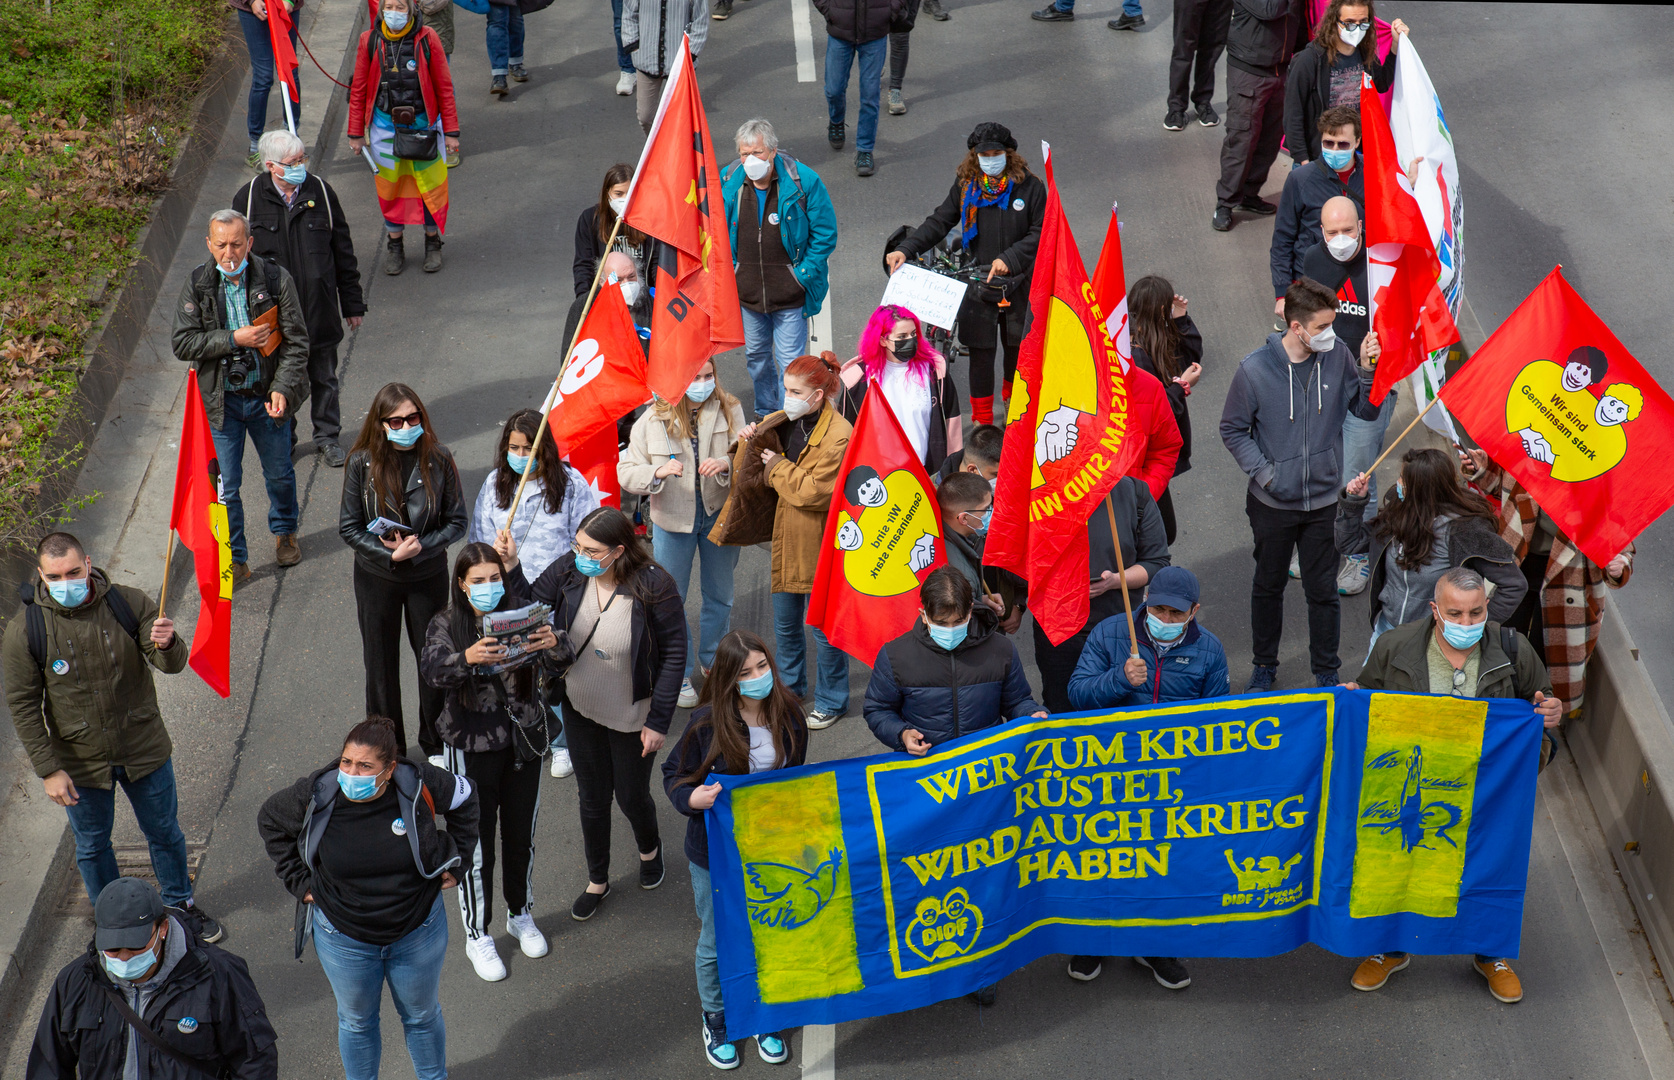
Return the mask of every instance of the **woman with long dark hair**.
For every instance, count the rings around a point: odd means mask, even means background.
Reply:
[[[1172,474],[1177,477],[1190,469],[1191,430],[1187,400],[1202,373],[1202,337],[1187,312],[1187,299],[1175,293],[1171,282],[1157,275],[1146,275],[1130,286],[1127,299],[1133,363],[1157,378],[1163,386],[1183,440]],[[1168,544],[1173,545],[1177,531],[1171,491],[1166,488],[1156,500],[1164,522]]]
[[[1499,534],[1498,522],[1486,499],[1465,487],[1453,456],[1439,449],[1410,449],[1403,454],[1401,474],[1393,489],[1385,492],[1378,514],[1366,521],[1367,477],[1352,478],[1339,502],[1335,522],[1335,542],[1340,555],[1370,554],[1372,642],[1388,630],[1427,615],[1437,580],[1450,568],[1467,567],[1494,584],[1488,614],[1490,620],[1503,623],[1516,609],[1529,588],[1511,547]]]
[[[1376,20],[1372,0],[1331,0],[1318,26],[1314,40],[1292,58],[1286,80],[1284,115],[1285,146],[1299,167],[1321,157],[1320,115],[1333,106],[1359,107],[1362,74],[1370,73],[1377,93],[1387,93],[1393,84],[1397,51],[1402,37],[1410,31],[1400,18],[1390,24],[1391,37],[1389,54],[1381,62],[1378,57]]]
[[[496,831],[498,827],[507,931],[518,940],[523,954],[534,959],[548,954],[548,943],[532,917],[532,869],[535,827],[540,798],[541,760],[547,750],[553,718],[546,704],[545,677],[555,673],[552,649],[558,642],[551,626],[543,623],[521,641],[511,643],[534,657],[509,671],[490,670],[508,659],[508,644],[483,632],[482,617],[490,612],[518,608],[530,602],[527,587],[520,575],[509,585],[500,554],[485,543],[467,543],[455,561],[449,607],[431,618],[419,667],[425,683],[446,693],[446,704],[436,724],[444,744],[444,767],[471,780],[479,798],[479,851],[475,859],[465,864],[459,897],[467,954],[480,978],[492,982],[506,978],[506,970],[490,935]]]
[[[963,449],[960,400],[944,358],[923,335],[920,320],[908,309],[895,305],[884,305],[875,310],[861,335],[856,356],[845,364],[840,377],[845,388],[839,407],[851,424],[857,421],[861,405],[874,382],[879,387],[928,473],[935,476],[948,456]]]
[[[581,474],[563,461],[549,430],[541,439],[539,447],[531,453],[542,414],[530,408],[515,411],[504,424],[491,470],[477,496],[467,540],[496,547],[503,558],[521,563],[526,577],[532,581],[572,546],[579,521],[599,506],[598,495]],[[532,470],[515,514],[510,513],[512,502],[524,474]],[[506,526],[509,518],[512,526],[508,537]]]
[[[532,597],[554,607],[554,621],[574,641],[578,657],[563,681],[562,714],[575,771],[589,884],[572,906],[572,917],[581,922],[591,918],[609,892],[611,802],[613,797],[631,824],[640,856],[639,884],[644,890],[659,887],[665,874],[655,810],[650,794],[650,774],[673,717],[688,654],[684,607],[673,578],[654,561],[625,514],[612,507],[600,507],[581,521],[572,552],[560,557],[531,586]],[[510,577],[522,577],[520,569],[508,568]]]
[[[583,297],[591,288],[600,259],[607,253],[606,245],[621,213],[625,208],[634,173],[633,164],[618,162],[605,172],[597,202],[580,212],[575,229],[573,270],[575,294]],[[640,282],[648,281],[653,242],[643,234],[624,223],[609,250],[623,252],[635,261]]]
[[[420,657],[429,620],[448,603],[447,547],[465,536],[467,518],[460,477],[451,452],[436,438],[424,405],[412,387],[392,382],[377,391],[346,464],[338,533],[355,552],[353,580],[366,674],[367,713],[391,718],[403,750],[409,746],[401,704],[399,643],[403,620],[415,661]],[[441,692],[419,680],[419,744],[426,758],[440,758],[443,745],[434,725],[443,705]]]
[[[711,779],[714,774],[739,775],[803,765],[809,736],[798,697],[781,681],[768,645],[754,632],[735,630],[722,637],[698,708],[663,765],[664,788],[671,802],[688,820],[685,842],[700,930],[696,952],[696,974],[704,1027],[705,1053],[712,1066],[729,1070],[738,1064],[738,1053],[727,1036],[717,961],[713,898],[704,814],[714,803],[722,787]],[[775,1034],[755,1035],[759,1057],[767,1063],[782,1063],[789,1057],[784,1041]]]

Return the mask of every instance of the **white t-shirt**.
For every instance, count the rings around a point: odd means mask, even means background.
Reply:
[[[747,726],[750,740],[750,772],[770,771],[774,766],[776,755],[771,733],[767,728]]]
[[[920,461],[925,461],[928,445],[928,432],[932,408],[932,398],[929,372],[922,382],[909,373],[910,364],[886,362],[879,383],[886,399],[909,439]]]

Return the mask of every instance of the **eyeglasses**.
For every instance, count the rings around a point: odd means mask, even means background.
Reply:
[[[1466,670],[1462,669],[1453,669],[1452,676],[1452,685],[1455,692],[1461,691],[1466,683],[1467,677]]]
[[[1370,19],[1354,23],[1343,21],[1339,21],[1339,27],[1345,31],[1352,31],[1357,30],[1368,31],[1373,25]]]
[[[393,430],[398,430],[410,426],[418,426],[421,422],[421,417],[417,412],[400,416],[391,416],[384,419],[383,423]]]

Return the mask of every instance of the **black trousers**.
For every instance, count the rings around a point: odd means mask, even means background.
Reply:
[[[356,562],[353,579],[366,675],[366,712],[394,719],[397,737],[404,752],[410,747],[401,704],[400,638],[404,619],[408,642],[417,663],[423,647],[426,628],[433,615],[448,604],[449,577],[446,559],[441,559],[435,574],[411,583],[395,582],[373,575]],[[426,757],[442,753],[443,744],[434,726],[444,704],[444,692],[419,679],[419,744]]]
[[[1247,492],[1246,509],[1254,539],[1255,571],[1250,599],[1254,665],[1276,666],[1283,625],[1283,602],[1292,550],[1298,550],[1302,583],[1308,607],[1310,665],[1313,674],[1335,680],[1339,669],[1340,601],[1335,580],[1339,559],[1334,542],[1335,504],[1310,511],[1285,510],[1269,507]]]
[[[1015,373],[1018,353],[1024,334],[1027,306],[1027,295],[1015,298],[1006,309],[980,300],[969,293],[962,304],[958,318],[958,338],[969,350],[970,367],[967,390],[972,398],[992,399],[995,393],[994,364],[998,344],[1004,344],[1004,384],[1009,387]]]
[[[489,931],[492,918],[493,880],[496,862],[495,839],[498,825],[504,903],[510,915],[526,913],[532,903],[532,866],[536,823],[540,803],[542,760],[518,762],[514,748],[483,752],[466,752],[450,746],[443,747],[446,768],[469,779],[479,799],[480,822],[479,843],[474,856],[465,852],[466,870],[460,875],[459,898],[462,921],[468,936],[474,939]]]
[[[1156,501],[1165,526],[1165,536],[1168,544],[1171,548],[1175,542],[1177,533],[1177,525],[1170,487],[1165,489],[1163,493]]]
[[[889,90],[901,90],[910,52],[910,30],[906,31],[893,31],[889,33]],[[910,24],[916,20],[921,0],[908,0],[902,18]]]
[[[613,797],[632,827],[639,853],[648,854],[658,850],[660,843],[656,809],[650,793],[651,776],[655,766],[655,755],[643,755],[640,732],[620,732],[606,727],[577,712],[566,699],[563,706],[563,719],[577,784],[583,844],[591,884],[608,884],[612,824],[610,805]]]
[[[1170,65],[1168,111],[1185,111],[1189,103],[1200,111],[1209,106],[1214,95],[1216,66],[1225,48],[1230,25],[1232,0],[1174,0],[1173,33],[1173,51]]]
[[[1550,551],[1539,552],[1531,551],[1522,561],[1521,568],[1528,585],[1528,589],[1519,605],[1503,624],[1518,631],[1541,648],[1544,659],[1544,639],[1543,594],[1545,573],[1550,560]]]
[[[341,431],[339,392],[337,343],[310,348],[307,369],[310,385],[310,407],[314,442],[317,446],[325,442],[337,442]]]
[[[1221,153],[1221,171],[1216,191],[1218,207],[1235,207],[1239,202],[1257,197],[1277,156],[1283,133],[1285,79],[1281,76],[1258,76],[1229,64],[1226,130]]]
[[[1089,619],[1089,624],[1059,645],[1053,645],[1038,622],[1032,619],[1036,662],[1042,681],[1043,703],[1049,713],[1057,714],[1072,711],[1067,688],[1086,644],[1094,620]]]

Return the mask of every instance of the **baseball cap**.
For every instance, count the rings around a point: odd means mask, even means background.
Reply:
[[[145,881],[129,877],[121,877],[110,883],[102,890],[94,906],[95,942],[97,950],[142,949],[147,945],[155,932],[155,924],[165,916],[165,907],[157,890]]]
[[[1166,606],[1188,612],[1198,602],[1200,594],[1199,582],[1193,573],[1183,567],[1170,565],[1159,570],[1149,583],[1144,602],[1145,606]]]

